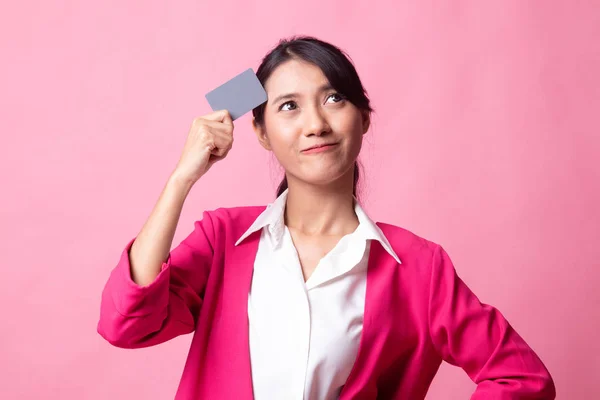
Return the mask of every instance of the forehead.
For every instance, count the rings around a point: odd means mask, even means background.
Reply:
[[[276,95],[285,92],[301,92],[320,87],[328,83],[328,80],[319,67],[313,64],[302,60],[292,59],[278,66],[267,80],[265,84],[265,88],[269,95]]]

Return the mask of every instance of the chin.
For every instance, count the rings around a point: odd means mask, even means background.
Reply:
[[[333,185],[344,177],[346,171],[334,171],[330,170],[326,173],[314,174],[307,176],[300,177],[301,180],[311,185],[318,186],[328,186]]]

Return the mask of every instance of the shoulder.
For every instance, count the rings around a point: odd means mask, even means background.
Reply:
[[[204,212],[207,214],[214,220],[226,223],[243,223],[244,221],[248,221],[252,222],[265,210],[266,206],[242,206],[238,207],[222,207]]]
[[[260,206],[221,207],[212,210],[208,210],[203,213],[202,220],[196,222],[197,224],[210,225],[214,233],[214,237],[225,237],[235,241],[250,227],[261,213],[266,209],[266,205]]]
[[[378,222],[377,225],[383,233],[393,249],[398,255],[403,263],[406,258],[407,262],[410,259],[426,259],[430,260],[441,247],[440,245],[413,232],[405,228],[399,226],[381,222]]]

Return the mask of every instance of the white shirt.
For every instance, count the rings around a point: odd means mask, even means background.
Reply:
[[[237,245],[254,232],[262,230],[254,266],[254,270],[248,302],[249,334],[250,355],[254,396],[257,400],[317,400],[337,398],[350,373],[355,360],[362,331],[366,286],[366,277],[370,240],[378,240],[386,250],[400,263],[398,258],[380,229],[369,218],[355,200],[355,212],[359,221],[359,227],[351,234],[344,236],[330,252],[322,258],[309,279],[305,282],[297,253],[290,234],[284,223],[284,213],[288,190],[270,204],[238,241]]]

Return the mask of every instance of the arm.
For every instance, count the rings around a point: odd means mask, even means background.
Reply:
[[[203,176],[214,163],[225,158],[231,148],[233,139],[233,123],[228,111],[222,110],[194,119],[180,159],[152,212],[139,234],[125,249],[118,264],[111,274],[103,291],[98,332],[107,340],[115,346],[130,348],[150,346],[194,330],[213,257],[214,231],[209,213],[205,213],[202,221],[195,224],[195,229],[173,252],[169,253],[174,235],[185,200],[195,182]]]
[[[162,264],[156,280],[145,286],[140,286],[131,279],[131,266],[129,253],[133,240],[125,248],[117,265],[111,273],[102,294],[100,317],[97,329],[99,334],[116,347],[129,348],[147,347],[164,342],[180,335],[192,332],[195,328],[196,321],[202,304],[202,300],[213,257],[212,243],[214,235],[211,219],[209,213],[204,213],[203,219],[196,222],[194,231],[173,250]]]
[[[457,275],[449,256],[439,245],[433,254],[429,308],[429,322],[431,338],[437,350],[445,361],[461,367],[478,386],[471,399],[555,399],[555,390],[553,380],[541,360],[517,333],[497,309],[481,303],[475,295]]]
[[[202,302],[202,297],[213,257],[214,232],[211,218],[206,212],[202,221],[196,222],[194,231],[177,246],[173,251],[169,252],[184,200],[191,186],[180,183],[175,178],[168,183],[152,213],[139,235],[126,246],[117,265],[110,275],[103,291],[98,332],[113,345],[126,348],[146,347],[166,341],[176,336],[193,331]]]

